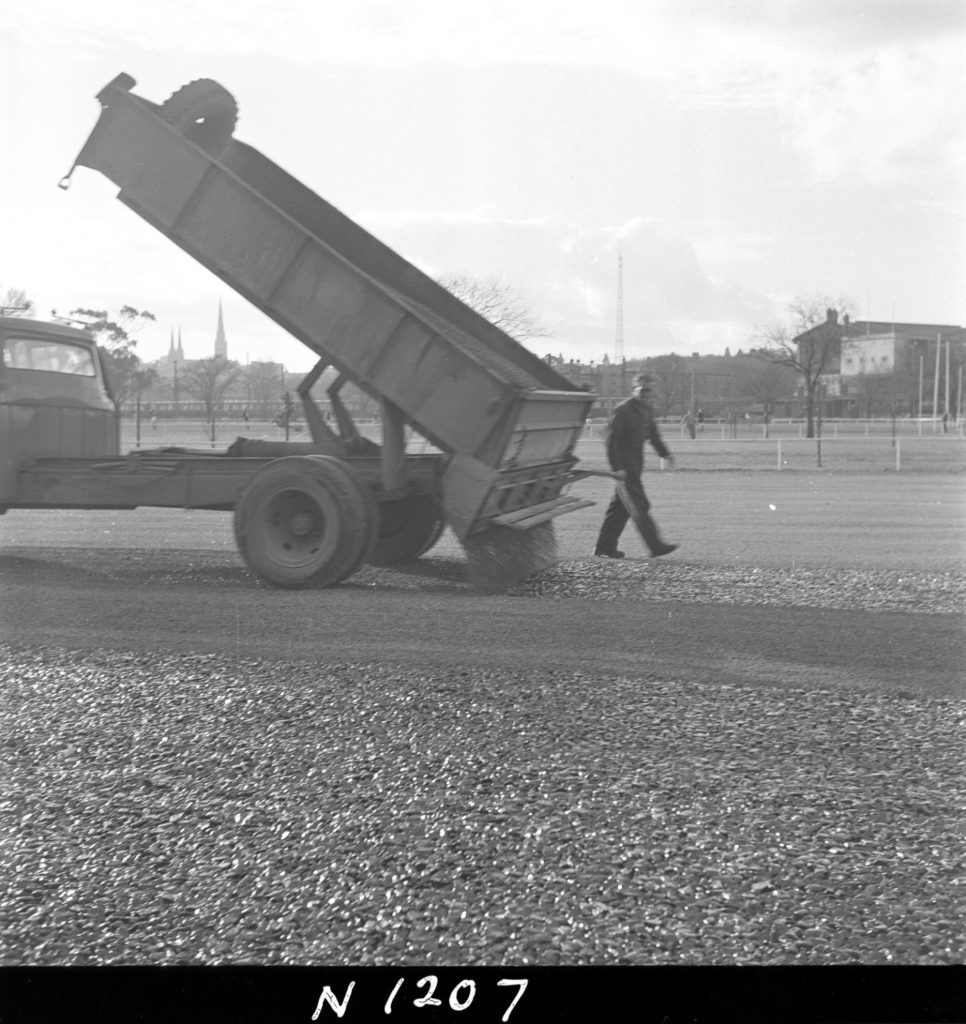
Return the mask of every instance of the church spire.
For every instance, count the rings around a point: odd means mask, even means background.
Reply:
[[[218,322],[214,348],[214,353],[216,357],[227,358],[227,343],[224,330],[222,304],[219,300]]]

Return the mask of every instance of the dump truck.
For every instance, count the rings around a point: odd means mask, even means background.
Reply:
[[[255,149],[234,137],[238,105],[226,88],[206,78],[190,82],[159,105],[133,93],[134,79],[122,73],[99,92],[100,117],[60,186],[67,189],[77,166],[97,170],[120,188],[117,198],[316,354],[317,362],[298,388],[310,439],[299,443],[239,438],[224,451],[163,448],[120,453],[117,412],[93,337],[80,330],[18,318],[0,321],[3,357],[0,390],[0,508],[129,508],[152,506],[231,511],[239,554],[258,578],[285,588],[338,585],[366,564],[392,565],[420,557],[450,528],[466,550],[470,581],[482,592],[497,592],[556,561],[553,519],[594,503],[569,493],[570,485],[594,472],[579,468],[575,447],[595,399]],[[375,442],[360,433],[339,393],[350,382],[379,403],[381,438]],[[326,370],[334,378],[326,391],[335,425],[321,411],[311,391]],[[415,432],[432,450],[413,453],[406,441]]]

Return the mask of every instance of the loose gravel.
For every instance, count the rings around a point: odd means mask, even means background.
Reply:
[[[966,608],[966,574],[961,572],[860,570],[844,568],[758,568],[680,564],[670,560],[659,563],[594,559],[560,564],[508,590],[510,595],[559,598],[591,597],[597,600],[662,600],[720,604],[904,611],[928,613],[965,612]]]
[[[664,560],[583,558],[562,560],[559,564],[505,590],[506,596],[550,599],[587,598],[597,601],[681,601],[698,604],[801,607],[938,614],[966,614],[966,571],[860,569],[845,567],[757,567],[700,564],[677,555]],[[229,584],[270,591],[274,589],[250,575],[235,552],[190,551],[173,560],[170,552],[134,549],[57,548],[45,552],[45,561],[36,560],[37,551],[11,547],[2,562],[4,577],[39,579],[45,575],[61,579],[78,572],[107,583],[135,578],[144,586],[220,585]],[[465,559],[461,555],[445,556],[431,555],[403,567],[381,568],[367,565],[351,577],[346,586],[361,588],[463,593],[470,592]]]
[[[417,670],[386,664],[319,664],[183,655],[80,652],[0,644],[0,824],[4,857],[0,902],[3,964],[702,964],[962,963],[965,946],[963,700],[870,692],[720,685],[552,670]],[[932,611],[962,609],[962,579],[903,576],[890,606]],[[837,597],[879,607],[882,575],[835,572]],[[522,586],[521,595],[564,597],[586,585],[566,565]],[[744,572],[723,582],[714,599],[758,602],[771,576]],[[692,567],[660,568],[648,597],[668,597],[694,584]],[[808,603],[823,577],[803,571],[782,579],[783,599]],[[593,563],[622,599],[621,579],[635,567]]]

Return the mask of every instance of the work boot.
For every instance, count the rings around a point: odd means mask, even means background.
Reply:
[[[608,551],[600,549],[595,549],[594,555],[598,557],[603,557],[615,559],[620,559],[625,557],[625,552],[616,549]]]
[[[651,548],[651,556],[656,558],[669,554],[678,549],[679,545],[660,542]]]

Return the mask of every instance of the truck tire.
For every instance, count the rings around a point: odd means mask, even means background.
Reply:
[[[161,117],[182,133],[185,137],[212,155],[216,155],[222,151],[230,140],[237,122],[238,110],[236,100],[224,87],[210,79],[198,79],[187,84],[178,90],[161,105],[160,112]]]
[[[417,558],[431,549],[442,535],[445,526],[438,502],[429,495],[418,495],[381,503],[379,509],[380,519],[378,536],[374,551],[369,560],[372,565],[387,566],[403,563]]]
[[[360,485],[344,464],[325,456],[295,456],[273,460],[257,471],[241,493],[234,512],[234,530],[237,547],[247,565],[260,578],[282,588],[328,587],[338,584],[359,568],[372,550],[378,522],[370,507],[376,503],[366,484]]]
[[[364,525],[364,538],[358,554],[344,578],[348,578],[371,560],[378,540],[380,525],[380,516],[379,505],[371,488],[352,466],[346,462],[331,456],[312,456],[324,461],[333,473],[341,473],[349,486],[353,487],[361,502],[361,515]]]

